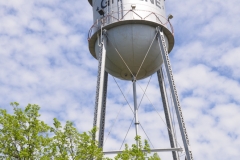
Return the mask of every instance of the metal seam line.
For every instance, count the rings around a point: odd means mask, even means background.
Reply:
[[[150,45],[150,47],[149,47],[147,52],[141,64],[139,69],[138,70],[137,74],[136,75],[136,79],[138,75],[138,73],[139,73],[142,66],[151,48],[153,43],[157,36],[158,32],[157,31]]]
[[[113,44],[108,36],[106,37],[108,38],[110,43],[114,48],[115,50],[118,54],[127,68],[131,74],[133,76],[134,76],[132,72],[128,66],[123,58],[117,49]]]

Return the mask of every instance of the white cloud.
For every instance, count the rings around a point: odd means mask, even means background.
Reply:
[[[98,64],[88,51],[87,36],[88,30],[92,24],[92,9],[87,1],[73,1],[45,0],[37,1],[9,0],[0,2],[0,107],[11,110],[9,103],[16,100],[23,106],[29,103],[35,103],[41,106],[42,119],[51,124],[54,117],[58,118],[63,122],[67,120],[73,120],[79,131],[87,131],[92,127]],[[167,6],[167,13],[172,13],[174,17],[172,21],[175,32],[175,47],[170,55],[176,84],[178,91],[194,157],[194,159],[206,159],[210,160],[223,159],[234,160],[240,157],[238,150],[240,146],[239,138],[240,134],[239,124],[240,102],[240,87],[239,42],[239,28],[240,22],[238,16],[240,12],[237,0],[229,1],[212,0],[208,1],[191,1],[177,2],[170,0],[165,2]],[[156,74],[154,75],[146,92],[151,102],[144,96],[139,112],[139,116],[141,124],[155,147],[169,147],[168,138],[161,101]],[[133,117],[132,112],[111,76],[109,76],[108,99],[107,98],[106,137],[121,107],[122,108],[117,121],[106,142],[104,150],[119,149]],[[132,95],[132,83],[117,80],[132,108],[133,108]],[[134,143],[133,137],[136,133],[133,126],[125,141],[129,143]],[[170,159],[171,153],[160,153],[161,159]],[[144,90],[148,82],[148,78],[138,83]],[[140,102],[143,94],[142,90],[138,86],[138,102]],[[140,132],[143,138],[147,138],[140,126]],[[178,131],[178,142],[182,145],[180,135]],[[152,103],[157,110],[159,116],[152,107]]]

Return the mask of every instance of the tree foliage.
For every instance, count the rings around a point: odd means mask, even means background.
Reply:
[[[34,104],[28,104],[24,109],[18,108],[19,104],[16,102],[11,103],[12,107],[13,105],[14,115],[8,114],[6,110],[0,108],[0,159],[9,160],[93,160],[110,160],[110,158],[104,158],[103,155],[102,149],[98,147],[98,142],[93,139],[94,135],[96,132],[96,128],[94,128],[88,132],[79,133],[71,121],[67,121],[64,126],[54,117],[53,122],[52,128],[45,123],[39,119],[40,115],[39,113],[40,107]],[[135,138],[138,145],[134,144],[130,148],[126,143],[125,150],[114,158],[116,160],[143,160],[147,159],[152,160],[160,160],[157,154],[152,155],[154,156],[149,156],[150,150],[149,144],[146,140],[143,145],[142,145],[140,136]]]
[[[137,144],[133,144],[131,148],[126,144],[125,143],[125,148],[123,152],[119,154],[115,157],[115,160],[147,160],[145,159],[152,160],[160,160],[160,158],[156,153],[152,156],[148,155],[150,154],[150,147],[146,139],[144,142],[144,145],[142,145],[141,138],[142,137],[139,136],[135,137],[136,143]]]
[[[82,160],[102,159],[103,156],[102,151],[99,147],[98,149],[98,143],[92,138],[96,131],[95,127],[94,129],[87,133],[86,132],[82,133],[83,134],[78,133],[77,129],[74,127],[72,122],[67,121],[65,126],[63,128],[60,122],[55,118],[54,119],[54,127],[50,129],[52,130],[50,131],[54,133],[54,135],[50,144],[50,157],[51,157],[57,160],[66,160],[70,159],[77,160],[81,159]]]
[[[14,115],[8,114],[6,110],[0,109],[0,149],[1,147],[0,154],[6,159],[39,159],[45,154],[45,150],[48,146],[50,139],[47,134],[50,128],[48,125],[38,119],[41,116],[38,112],[40,108],[39,106],[30,104],[23,110],[18,107],[18,103],[15,102],[10,104],[14,107]]]
[[[24,110],[18,107],[19,103],[15,102],[10,104],[13,106],[14,114],[12,115],[8,114],[6,110],[0,109],[0,154],[1,158],[9,160],[15,160],[13,159],[22,160],[46,160],[50,159],[61,160],[80,160],[78,159],[87,160],[94,159],[98,160],[103,158],[102,150],[98,147],[97,142],[92,139],[93,135],[96,131],[96,128],[87,133],[78,133],[72,122],[67,121],[64,127],[55,117],[54,120],[53,127],[49,126],[39,119],[40,115],[39,112],[40,106],[33,104],[34,105],[28,104]]]

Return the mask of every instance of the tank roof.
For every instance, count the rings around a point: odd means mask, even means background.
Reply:
[[[88,1],[90,4],[91,6],[92,4],[92,0],[88,0]]]

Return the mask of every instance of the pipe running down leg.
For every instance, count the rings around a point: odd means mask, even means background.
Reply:
[[[133,77],[132,84],[133,82],[133,92],[134,106],[134,113],[135,123],[136,137],[139,135],[139,127],[138,112],[137,100],[136,87],[136,77]],[[138,147],[138,144],[137,145]]]

